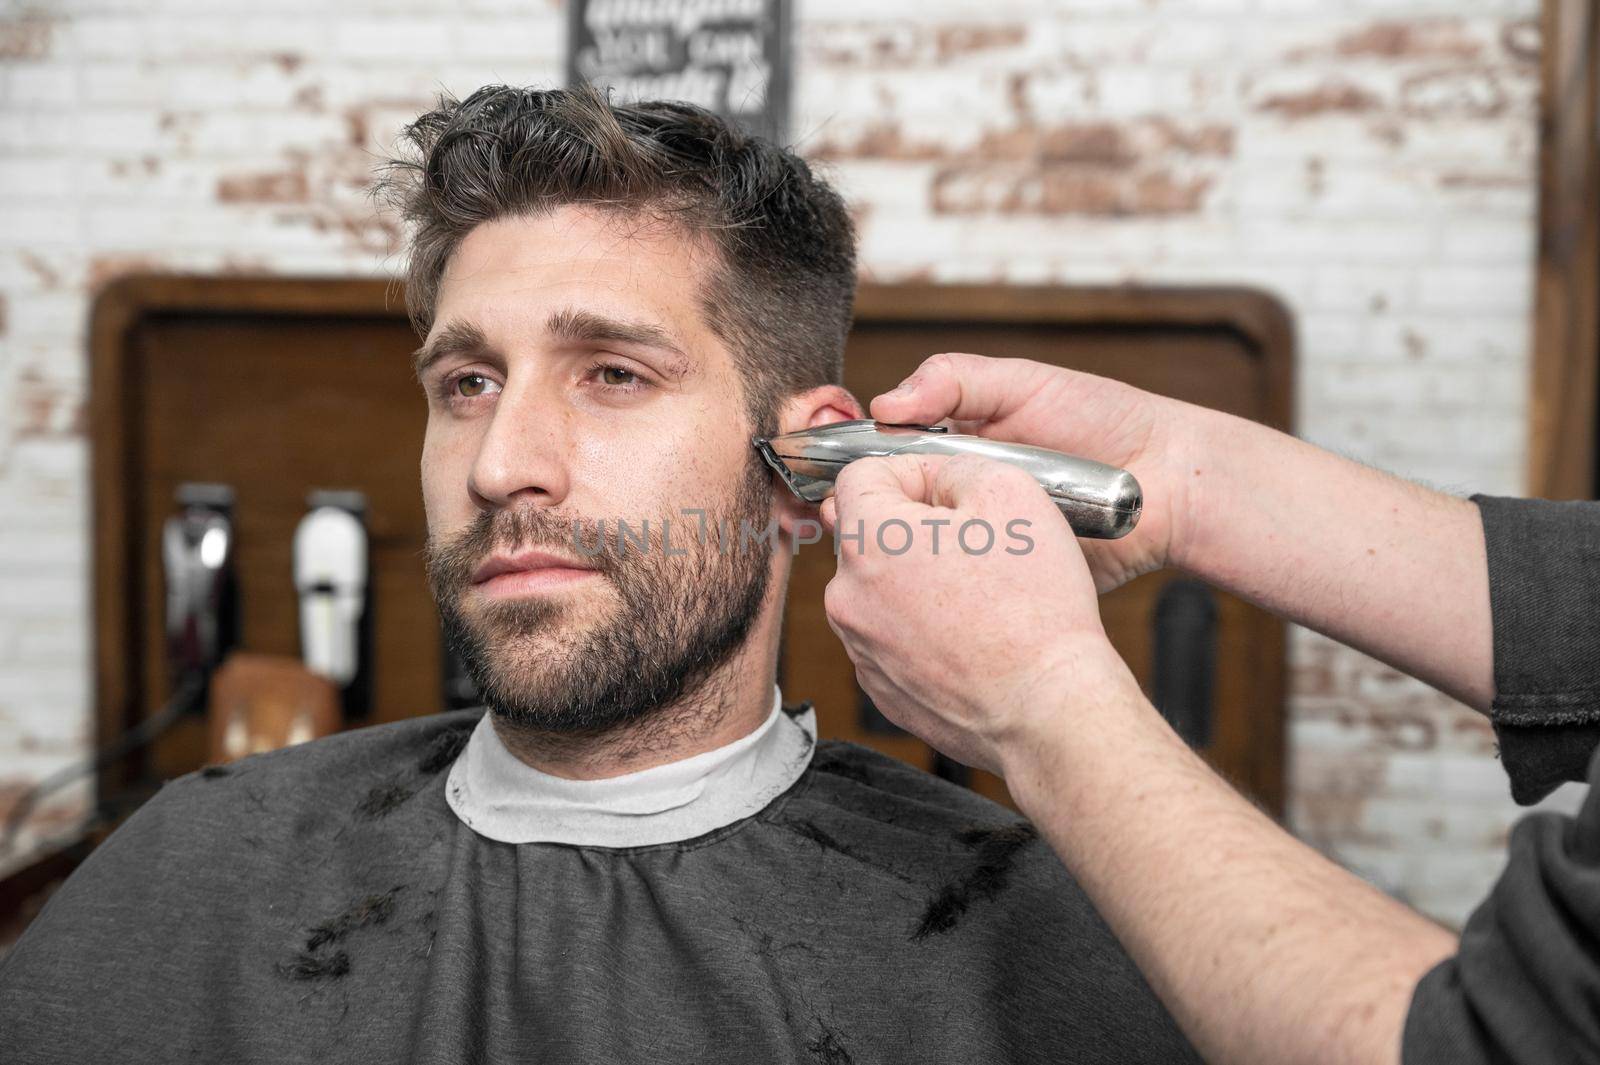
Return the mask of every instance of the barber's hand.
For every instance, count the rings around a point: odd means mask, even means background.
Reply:
[[[1139,524],[1126,538],[1110,541],[1080,540],[1098,589],[1104,593],[1142,574],[1178,562],[1197,499],[1191,487],[1200,473],[1191,427],[1200,409],[1114,381],[1024,359],[1002,359],[948,352],[930,357],[897,388],[875,398],[869,407],[872,417],[881,421],[935,424],[948,419],[955,430],[989,438],[1044,447],[1124,468],[1140,480],[1145,504]]]
[[[1093,580],[1072,529],[1033,478],[1011,465],[975,457],[910,456],[858,460],[840,472],[834,495],[821,505],[821,518],[839,537],[839,566],[825,593],[827,616],[855,664],[861,686],[886,716],[960,762],[1003,774],[1007,755],[1034,736],[1064,728],[1060,720],[1039,721],[1075,690],[1135,681],[1106,639]]]

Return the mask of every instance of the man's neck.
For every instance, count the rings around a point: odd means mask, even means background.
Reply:
[[[756,730],[771,713],[776,662],[751,663],[748,644],[699,684],[668,705],[658,707],[635,723],[600,734],[555,733],[512,726],[495,714],[491,722],[503,745],[523,763],[550,775],[572,779],[606,779],[678,761],[730,744]]]

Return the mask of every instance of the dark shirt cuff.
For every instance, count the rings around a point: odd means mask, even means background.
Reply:
[[[1516,499],[1477,495],[1486,541],[1493,626],[1495,697],[1490,711],[1514,800],[1524,805],[1538,801],[1566,781],[1581,780],[1600,739],[1600,503]]]

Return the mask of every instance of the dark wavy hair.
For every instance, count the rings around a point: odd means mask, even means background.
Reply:
[[[400,157],[389,160],[374,191],[409,225],[406,303],[413,326],[424,337],[432,326],[439,283],[447,262],[474,226],[505,217],[536,216],[571,204],[670,220],[714,245],[721,258],[700,299],[709,326],[731,349],[744,378],[746,402],[756,431],[770,431],[779,401],[804,389],[841,381],[845,338],[850,326],[856,277],[854,228],[842,199],[794,153],[738,130],[707,110],[677,101],[613,105],[592,88],[538,89],[489,85],[458,101],[447,95],[402,131]]]

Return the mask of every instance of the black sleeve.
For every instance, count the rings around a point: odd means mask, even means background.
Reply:
[[[1564,782],[1583,779],[1592,753],[1600,742],[1600,503],[1546,501],[1473,496],[1481,511],[1486,540],[1493,625],[1495,696],[1490,713],[1514,800],[1525,805],[1538,801]]]
[[[1402,1060],[1406,1065],[1487,1065],[1492,1062],[1531,1065],[1600,1061],[1600,755],[1595,755],[1589,767],[1590,792],[1576,818],[1544,811],[1525,816],[1512,830],[1507,867],[1486,901],[1468,919],[1456,957],[1445,960],[1423,977],[1413,995],[1404,1030]]]
[[[1564,781],[1588,778],[1592,789],[1576,817],[1540,812],[1524,818],[1511,832],[1507,869],[1465,926],[1457,953],[1426,974],[1413,993],[1402,1041],[1405,1065],[1514,1063],[1528,1065],[1600,1060],[1600,786],[1600,533],[1600,503],[1562,503],[1474,496],[1481,510],[1488,550],[1496,694],[1490,712],[1516,801],[1535,802]]]

